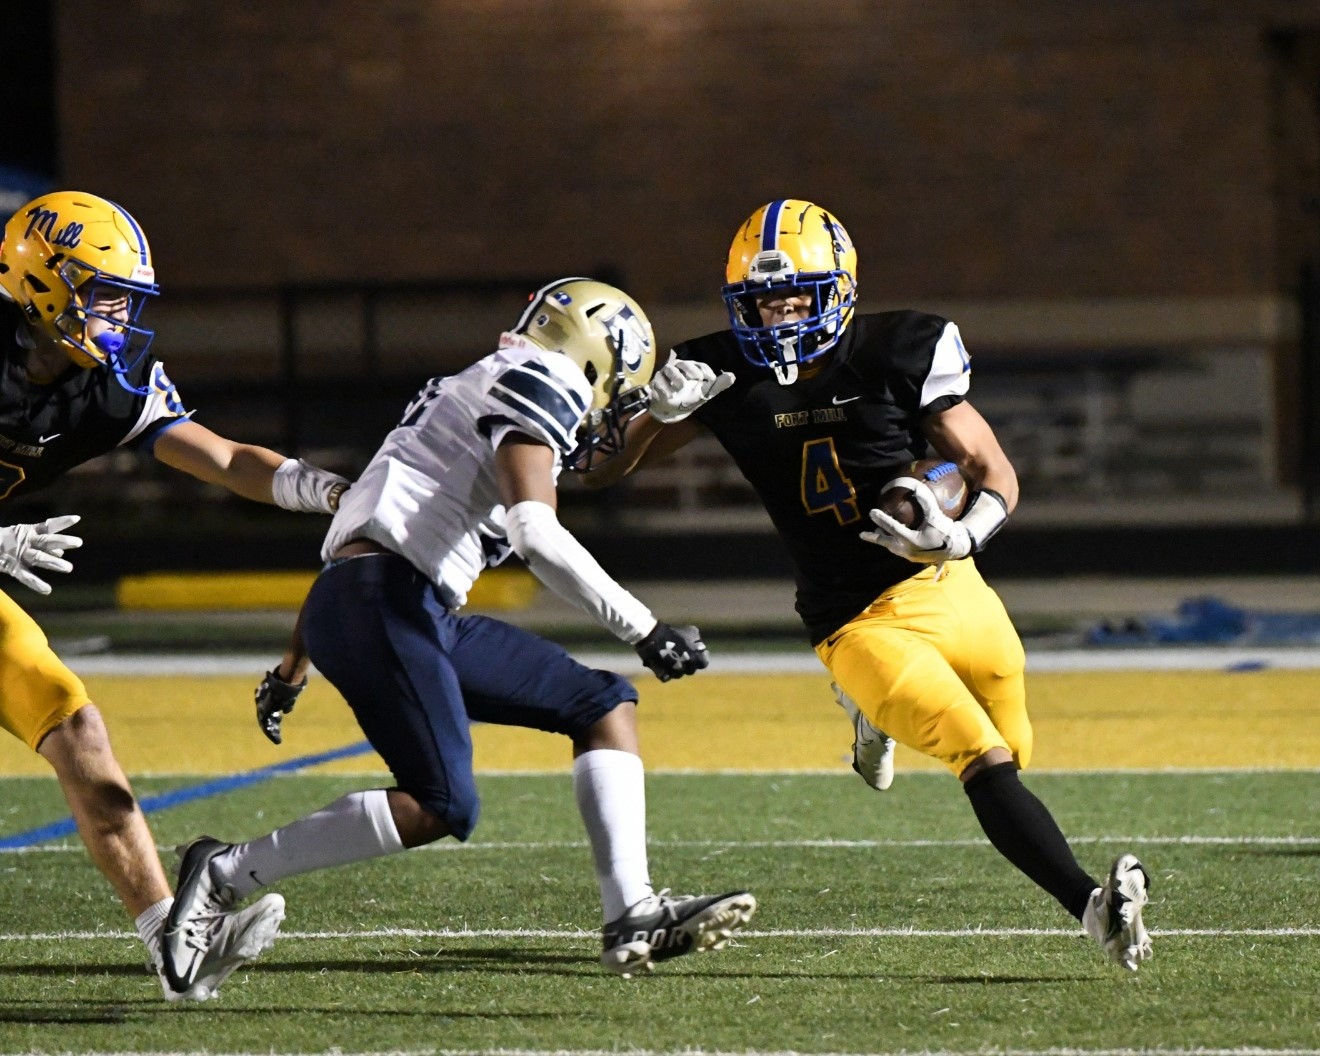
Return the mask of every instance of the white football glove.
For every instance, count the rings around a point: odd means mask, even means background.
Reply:
[[[34,574],[33,569],[66,573],[72,570],[72,563],[62,557],[66,550],[81,547],[84,541],[78,536],[60,534],[80,520],[79,515],[66,515],[52,518],[36,524],[22,524],[0,528],[0,573],[8,574],[25,586],[39,594],[45,595],[51,593],[51,586]]]
[[[735,382],[735,375],[725,371],[717,376],[712,368],[704,362],[679,359],[672,351],[669,361],[656,372],[650,384],[651,397],[648,409],[653,418],[667,424],[680,421],[730,387]]]
[[[295,512],[326,513],[333,515],[337,511],[341,495],[350,486],[350,482],[340,475],[320,468],[302,459],[287,458],[275,471],[272,480],[272,502],[281,508]]]
[[[912,478],[899,478],[894,482],[913,491],[913,499],[921,509],[923,516],[920,528],[908,528],[879,509],[872,509],[869,514],[877,530],[860,533],[861,539],[884,547],[896,555],[914,563],[935,564],[967,557],[973,550],[973,541],[965,525],[948,517],[940,508],[938,501],[926,483]]]

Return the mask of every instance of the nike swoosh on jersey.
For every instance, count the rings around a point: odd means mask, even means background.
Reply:
[[[861,395],[852,397],[842,398],[835,396],[832,398],[832,403],[837,406],[860,399]]]
[[[49,436],[41,436],[39,439],[39,443],[44,444],[53,441],[63,434],[61,433],[56,433]]]

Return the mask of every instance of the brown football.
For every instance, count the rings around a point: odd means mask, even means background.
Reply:
[[[927,483],[945,513],[955,520],[964,511],[968,497],[967,483],[954,463],[936,459],[926,459],[906,464],[895,477],[911,477]],[[911,489],[894,485],[892,481],[883,487],[878,508],[908,528],[918,528],[923,518],[921,507],[913,500]]]

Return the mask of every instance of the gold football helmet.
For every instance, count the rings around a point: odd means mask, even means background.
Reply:
[[[563,353],[580,367],[592,389],[592,403],[578,433],[578,446],[565,458],[565,467],[585,472],[622,449],[625,424],[648,406],[650,395],[647,386],[655,367],[656,353],[653,329],[641,307],[630,296],[615,287],[587,278],[574,277],[557,280],[534,293],[513,331],[543,349]]]
[[[818,357],[834,348],[851,320],[855,300],[857,257],[852,241],[839,221],[825,209],[804,200],[780,199],[760,207],[738,229],[728,255],[723,292],[733,331],[746,358],[756,366],[772,368],[781,384],[791,384],[797,377],[797,366]],[[778,291],[812,294],[813,301],[809,316],[798,322],[764,326],[755,299]]]
[[[0,249],[0,289],[19,306],[28,324],[57,344],[81,367],[110,366],[124,386],[132,388],[123,376],[147,349],[155,332],[139,325],[139,316],[148,298],[158,293],[149,246],[140,226],[124,209],[102,198],[80,192],[60,191],[41,196],[19,209],[6,224]]]

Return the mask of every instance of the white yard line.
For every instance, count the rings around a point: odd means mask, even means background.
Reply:
[[[851,938],[919,939],[1028,937],[1082,937],[1085,933],[1079,928],[994,928],[926,929],[900,927],[896,928],[838,928],[744,930],[737,933],[739,938],[772,939],[828,939]],[[438,929],[386,928],[336,931],[280,931],[280,940],[329,941],[390,939],[513,939],[578,940],[600,941],[598,930],[567,929]],[[1151,936],[1162,938],[1320,938],[1320,927],[1298,928],[1224,929],[1150,929]],[[0,933],[0,942],[49,942],[106,940],[121,941],[138,939],[135,931],[72,931],[66,932]]]
[[[1253,665],[1282,669],[1320,669],[1320,648],[1234,648],[1190,647],[1065,650],[1030,650],[1027,655],[1027,671],[1035,672],[1221,670]],[[137,655],[74,655],[63,659],[78,675],[240,675],[257,677],[272,664],[270,654],[194,655],[141,654]],[[713,654],[706,676],[722,674],[818,674],[826,678],[826,670],[805,643],[800,649],[779,653],[730,652]],[[588,666],[613,670],[630,675],[645,673],[639,659],[630,652],[575,652],[576,659]]]
[[[1159,776],[1179,778],[1193,776],[1233,776],[1267,774],[1320,774],[1320,767],[1194,767],[1057,769],[1033,767],[1028,773],[1030,778],[1090,776]],[[647,776],[718,776],[786,778],[799,777],[827,777],[856,782],[853,772],[841,766],[837,768],[769,769],[745,769],[647,768]],[[559,769],[525,770],[483,769],[476,771],[481,779],[502,778],[523,779],[541,777],[568,778],[572,768],[565,766]],[[199,781],[221,776],[217,774],[199,774],[193,771],[155,770],[134,770],[131,776],[135,778],[168,779]],[[321,777],[379,779],[386,769],[352,770],[336,769],[331,773],[321,772]],[[903,771],[902,780],[937,778],[948,782],[949,772],[940,768]],[[315,766],[303,770],[272,774],[271,781],[302,779],[317,772]],[[12,780],[53,779],[49,774],[0,774],[0,782]]]
[[[479,1049],[431,1049],[368,1051],[333,1049],[334,1056],[1320,1056],[1320,1049],[1244,1047],[1232,1048],[1051,1048],[1033,1049],[983,1048],[964,1050],[901,1049],[889,1050],[872,1050],[864,1054],[828,1051],[770,1050],[707,1050],[686,1047],[682,1049],[521,1049],[501,1048]],[[276,1050],[263,1050],[259,1053],[236,1050],[135,1050],[131,1052],[99,1052],[97,1056],[271,1056]],[[325,1056],[324,1052],[306,1053],[291,1051],[278,1056]],[[52,1056],[71,1056],[66,1053]]]
[[[656,849],[699,848],[741,849],[823,849],[858,850],[913,848],[990,848],[989,842],[982,837],[960,839],[889,839],[677,840],[648,840],[648,847]],[[1068,837],[1071,844],[1102,844],[1156,846],[1247,846],[1320,847],[1320,836],[1210,836],[1188,835],[1157,836],[1084,835]],[[466,843],[439,842],[415,848],[414,852],[439,853],[490,851],[530,851],[586,848],[590,845],[584,840],[557,841],[474,841]],[[84,849],[81,843],[64,842],[57,844],[43,844],[14,848],[0,848],[0,855],[15,854],[81,853]],[[174,845],[161,845],[157,848],[164,853],[172,852]]]

